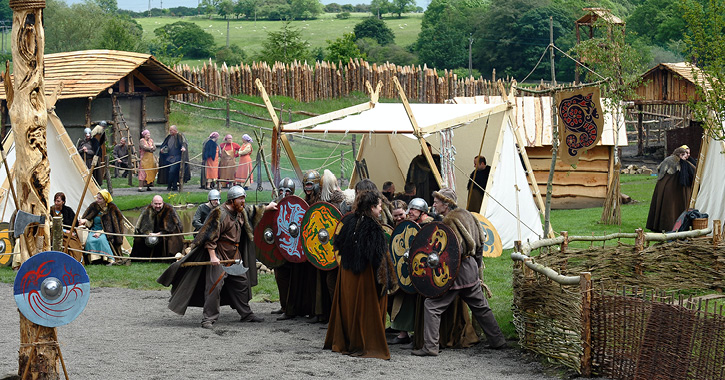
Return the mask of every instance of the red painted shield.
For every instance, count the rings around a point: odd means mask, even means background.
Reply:
[[[277,217],[278,211],[266,211],[261,220],[254,230],[254,242],[257,249],[257,259],[269,268],[276,268],[284,264],[286,261],[275,245],[276,233],[276,226],[275,222]]]
[[[282,255],[286,260],[295,263],[299,263],[307,261],[307,259],[302,248],[302,220],[309,206],[302,198],[295,196],[287,196],[280,201],[278,205],[278,213],[275,220],[276,224],[275,244]]]
[[[341,214],[334,205],[326,202],[317,202],[308,209],[303,218],[302,225],[302,247],[308,261],[321,270],[330,270],[338,267],[333,247],[334,234],[341,218]]]
[[[399,285],[401,289],[407,293],[413,294],[417,293],[411,281],[410,272],[406,253],[408,253],[413,240],[420,230],[420,226],[416,223],[411,221],[404,221],[396,226],[391,235],[389,244],[391,257],[395,268]]]
[[[460,263],[459,243],[455,234],[449,227],[439,222],[432,222],[422,227],[411,244],[408,262],[410,269],[411,280],[416,290],[425,297],[434,298],[444,294],[452,285],[457,275]]]

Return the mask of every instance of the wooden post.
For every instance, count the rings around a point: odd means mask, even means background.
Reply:
[[[182,151],[182,157],[180,162],[179,177],[179,186],[178,184],[179,193],[183,192],[183,190],[185,174],[184,169],[185,171],[184,164],[184,155]]]
[[[560,235],[564,237],[564,241],[561,243],[560,250],[561,253],[566,253],[568,246],[569,241],[568,240],[568,231],[562,231]]]
[[[48,112],[45,99],[44,76],[44,49],[45,45],[43,19],[44,0],[27,1],[19,0],[10,0],[9,5],[13,12],[12,38],[13,78],[11,83],[8,72],[4,83],[9,108],[9,112],[15,135],[16,159],[16,180],[20,210],[33,214],[46,216],[46,223],[36,228],[28,228],[18,241],[22,260],[50,248],[49,209],[51,201],[49,193],[50,185],[50,165],[48,159],[46,132]],[[55,329],[37,325],[29,321],[20,312],[20,324],[19,375],[24,377],[58,379],[59,375],[57,364],[58,358],[58,351],[55,344]]]
[[[56,251],[60,251],[62,249],[63,233],[62,225],[63,217],[53,217],[52,222],[51,240],[52,244],[52,250]]]
[[[581,338],[583,351],[580,360],[580,367],[582,375],[586,377],[591,376],[592,366],[592,352],[591,329],[591,315],[592,289],[591,272],[584,272],[580,274],[580,289],[582,297],[581,313],[582,327],[582,333]]]
[[[637,107],[637,126],[638,144],[637,142],[638,150],[638,156],[644,155],[644,143],[643,114],[643,104],[639,104]]]

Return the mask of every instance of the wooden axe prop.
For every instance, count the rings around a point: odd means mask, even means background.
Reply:
[[[241,260],[237,259],[238,260],[224,260],[220,261],[220,264],[228,263],[232,263],[232,265],[226,266],[221,266],[224,271],[218,278],[210,289],[209,294],[211,294],[218,284],[221,281],[225,274],[236,276],[240,276],[244,274],[248,271],[248,268],[244,266]],[[203,266],[212,265],[212,262],[191,262],[187,263],[184,263],[180,266],[184,267],[199,266]]]

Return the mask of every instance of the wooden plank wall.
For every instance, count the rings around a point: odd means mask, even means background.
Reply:
[[[660,69],[653,71],[643,79],[643,84],[636,89],[637,96],[639,101],[671,101],[686,102],[692,99],[700,99],[697,95],[696,87],[693,83],[674,72],[664,69]]]
[[[378,81],[382,81],[381,98],[397,98],[397,91],[392,81],[393,76],[397,77],[404,89],[409,100],[424,103],[442,103],[456,96],[499,95],[496,80],[460,78],[451,71],[446,70],[442,72],[422,66],[400,66],[388,63],[379,65],[356,59],[344,64],[340,63],[316,62],[312,65],[305,62],[282,63],[278,62],[270,66],[265,62],[256,62],[229,67],[224,64],[220,67],[210,62],[200,67],[191,68],[187,65],[175,67],[176,72],[209,93],[221,96],[242,94],[259,96],[259,92],[254,84],[254,79],[259,78],[270,95],[287,96],[303,102],[343,97],[353,92],[366,92],[366,80],[374,87]],[[176,100],[197,102],[205,100],[198,94],[175,95]],[[507,92],[511,89],[512,78],[505,78],[502,82]]]
[[[556,164],[553,184],[552,203],[552,209],[570,209],[594,207],[602,206],[606,196],[609,174],[611,146],[597,146],[582,155],[576,169],[559,161]],[[546,193],[546,187],[551,160],[551,145],[542,147],[527,147],[526,150],[540,190],[543,197]]]

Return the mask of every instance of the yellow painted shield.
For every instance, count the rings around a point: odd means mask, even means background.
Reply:
[[[486,234],[486,240],[484,244],[483,251],[483,257],[500,257],[503,251],[501,238],[500,237],[493,225],[489,220],[482,215],[476,212],[472,212],[475,218],[480,222],[483,229]]]

